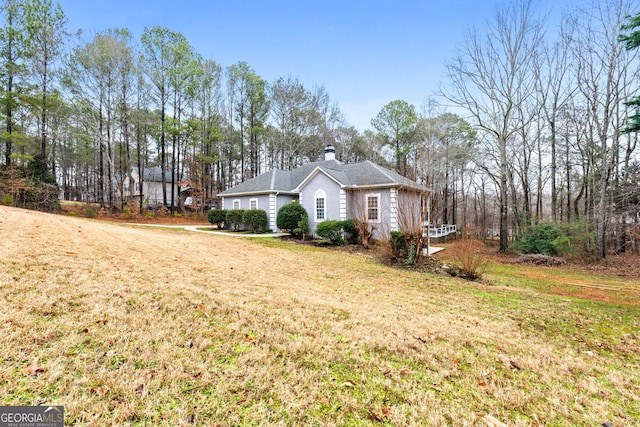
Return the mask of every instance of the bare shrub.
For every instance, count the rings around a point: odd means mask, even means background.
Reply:
[[[391,234],[387,228],[388,227],[382,227],[379,231],[380,238],[375,240],[375,244],[380,250],[384,257],[393,263],[398,262],[397,252],[393,249]]]
[[[130,199],[128,203],[128,207],[132,218],[137,218],[140,214],[140,207],[137,201],[133,199]]]
[[[163,204],[156,209],[156,215],[159,217],[168,217],[170,213],[169,209]]]
[[[360,243],[365,249],[368,249],[370,245],[370,241],[377,226],[372,223],[369,219],[369,215],[366,195],[361,191],[353,192],[353,199],[351,205],[351,212],[350,212],[354,227],[357,231]],[[381,239],[386,241],[386,238]]]
[[[426,220],[427,208],[426,210],[427,193],[423,192],[419,193],[407,191],[399,191],[398,196],[398,222],[399,228],[404,236],[408,253],[407,264],[416,264],[421,258],[424,246],[423,228]]]
[[[470,280],[475,280],[481,278],[488,266],[489,260],[486,250],[486,245],[479,240],[466,238],[455,241],[448,250],[450,253],[454,265],[460,269],[460,276]]]

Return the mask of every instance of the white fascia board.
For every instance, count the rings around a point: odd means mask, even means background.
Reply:
[[[424,187],[418,187],[396,183],[392,184],[385,183],[387,184],[363,185],[359,185],[345,186],[344,188],[351,190],[357,190],[378,189],[389,188],[414,190],[420,192],[426,192],[428,188]]]
[[[223,194],[218,195],[221,197],[241,197],[255,195],[267,195],[271,194],[288,195],[294,195],[298,194],[294,191],[287,191],[269,190],[263,191],[243,192],[238,192]]]

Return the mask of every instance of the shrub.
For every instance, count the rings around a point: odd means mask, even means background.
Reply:
[[[399,231],[391,231],[389,240],[390,248],[394,258],[399,259],[406,259],[408,256],[408,251],[406,241],[403,233]]]
[[[299,220],[300,222],[304,214],[308,219],[308,215],[306,211],[303,206],[296,202],[292,202],[285,205],[280,208],[277,215],[276,222],[277,227],[282,230],[287,230],[295,234],[294,231],[298,226]]]
[[[243,215],[244,211],[242,210],[230,210],[228,211],[227,212],[226,219],[226,223],[231,225],[234,231],[238,231],[243,221]]]
[[[130,215],[132,218],[136,218],[140,213],[140,207],[137,201],[132,199],[128,202],[128,206]]]
[[[9,206],[13,206],[14,202],[12,195],[9,193],[7,193],[2,199],[2,204],[5,205]]]
[[[146,219],[153,219],[155,215],[156,214],[152,211],[146,211],[145,215]]]
[[[317,235],[323,238],[330,240],[334,244],[341,245],[345,245],[345,240],[344,236],[345,232],[345,221],[333,220],[329,220],[321,222],[317,225],[315,231]]]
[[[253,210],[244,210],[242,217],[242,222],[254,232],[258,230],[265,229],[268,225],[268,219],[266,211],[259,209]]]
[[[580,221],[575,223],[558,225],[550,223],[541,223],[527,228],[517,241],[513,246],[515,250],[521,254],[539,254],[552,256],[557,255],[569,258],[577,258],[586,259],[593,258],[596,253],[595,234],[588,224]]]
[[[86,211],[86,217],[89,218],[95,218],[97,215],[95,211],[91,206],[87,206]]]
[[[353,236],[358,239],[363,248],[369,249],[369,241],[371,240],[371,236],[373,236],[373,231],[377,228],[366,221],[361,221],[357,219],[350,219],[352,226],[353,224],[354,232]]]
[[[360,240],[360,233],[358,232],[358,228],[355,219],[348,219],[341,222],[344,226],[344,231],[347,236],[347,240],[351,243],[358,243]]]
[[[570,224],[560,225],[561,235],[553,243],[558,255],[568,258],[574,258],[588,259],[596,257],[596,241],[595,234],[589,224],[583,221],[579,221]]]
[[[123,218],[126,219],[130,219],[131,215],[131,211],[129,207],[127,206],[128,207],[124,207],[123,212]]]
[[[228,210],[216,209],[211,209],[208,213],[208,220],[211,224],[216,225],[218,229],[224,228],[224,224],[226,220]]]
[[[297,228],[293,230],[293,234],[296,235],[300,235],[302,236],[302,240],[304,240],[306,235],[310,232],[310,227],[308,221],[308,216],[305,211],[305,213],[301,215],[301,219],[298,223],[298,227]]]
[[[480,279],[487,267],[489,262],[489,258],[486,252],[486,247],[481,241],[474,239],[459,239],[453,243],[448,250],[451,255],[452,263],[459,268],[459,275],[466,279],[473,280]]]
[[[561,236],[561,230],[557,225],[550,223],[543,222],[527,228],[518,239],[514,245],[515,250],[522,254],[542,254],[552,256],[557,253],[554,241]]]

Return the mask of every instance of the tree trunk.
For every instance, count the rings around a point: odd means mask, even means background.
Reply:
[[[506,148],[506,140],[500,138],[498,141],[500,153],[500,174],[499,189],[500,195],[499,199],[500,211],[500,220],[499,251],[503,253],[507,251],[509,242],[508,239],[508,182],[508,168]]]

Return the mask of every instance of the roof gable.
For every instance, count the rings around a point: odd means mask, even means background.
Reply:
[[[335,173],[333,174],[328,173],[326,168],[320,167],[322,166],[318,166],[310,172],[306,176],[298,185],[295,189],[296,192],[301,190],[319,174],[323,174],[336,183],[338,186],[343,187],[344,185],[344,178],[342,181],[337,178]]]

